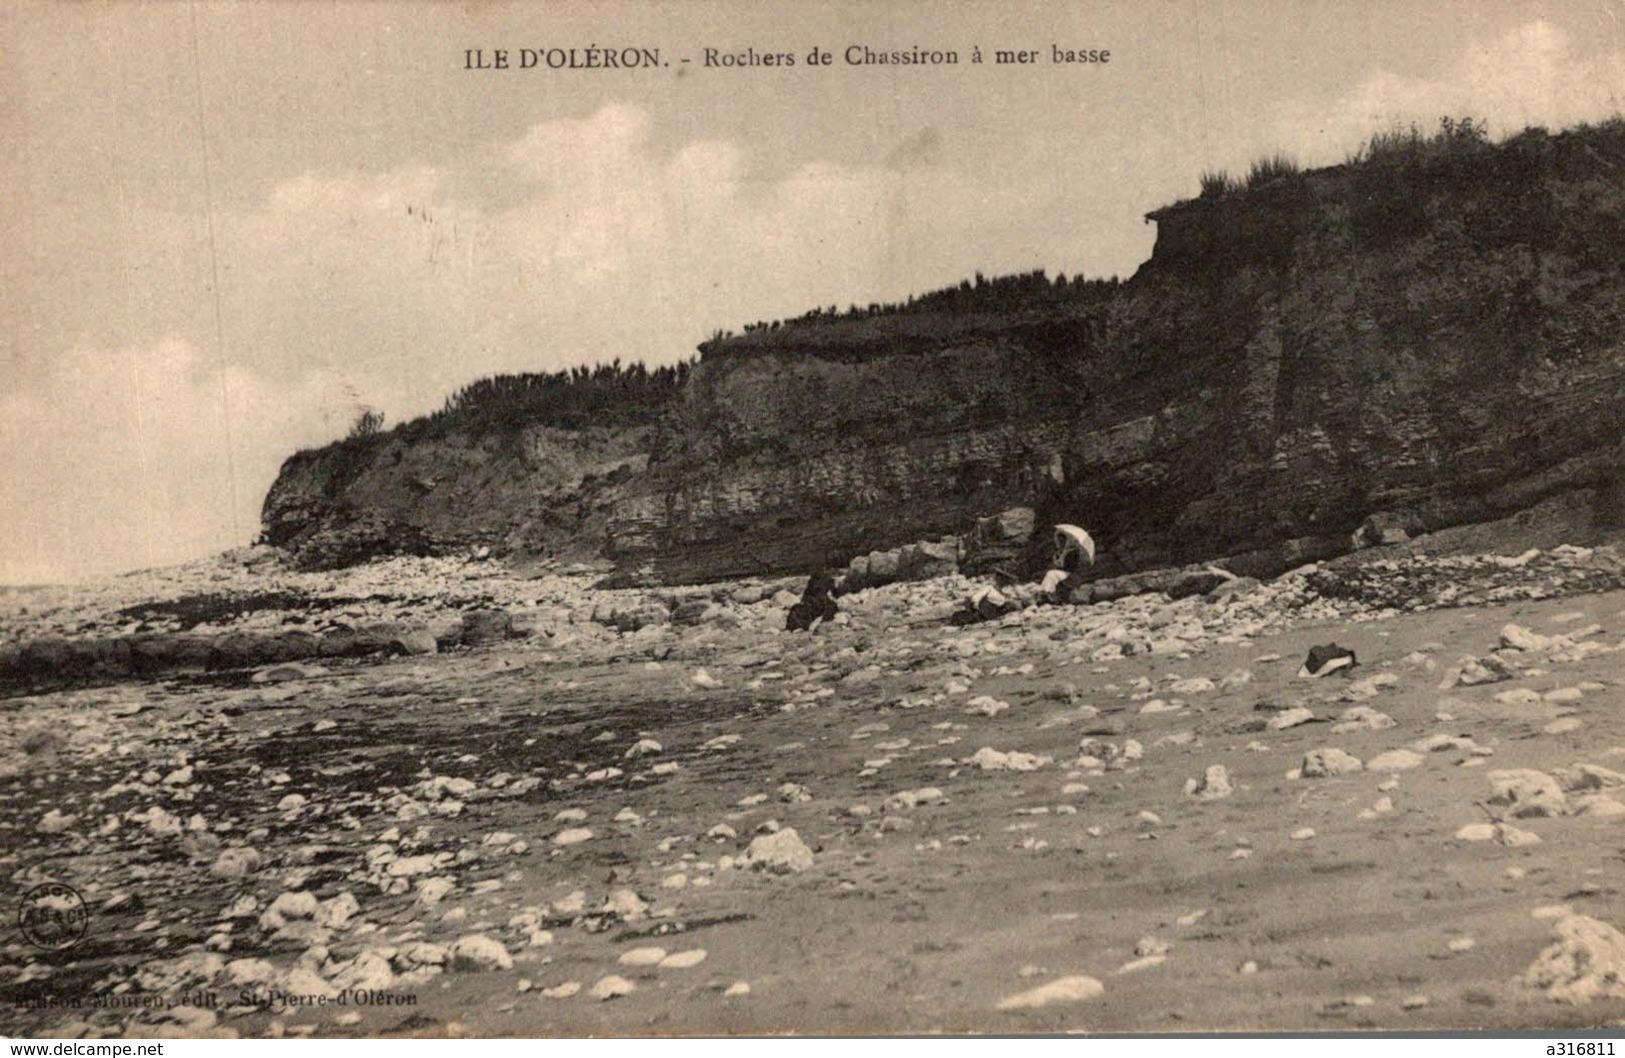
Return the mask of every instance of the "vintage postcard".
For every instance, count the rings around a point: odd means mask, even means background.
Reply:
[[[3,6],[0,316],[0,1033],[41,1038],[578,1037],[1424,1032],[1618,1032],[1625,1018],[1625,24],[1615,0],[1009,2],[95,3]]]

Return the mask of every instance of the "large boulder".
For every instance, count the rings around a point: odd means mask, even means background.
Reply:
[[[463,614],[461,643],[471,647],[485,646],[501,642],[511,637],[513,629],[512,616],[503,609],[492,608],[467,611]]]
[[[980,538],[986,541],[1024,544],[1031,539],[1036,527],[1036,512],[1027,506],[1009,509],[996,515],[978,520],[977,531]]]
[[[842,575],[840,590],[845,594],[901,581],[921,580],[950,575],[959,570],[959,544],[956,537],[947,536],[937,540],[925,540],[884,551],[878,550],[853,558]]]
[[[129,638],[133,671],[139,676],[151,676],[166,672],[201,669],[207,666],[213,647],[210,637],[199,635],[146,634]]]
[[[387,626],[375,626],[362,628],[336,628],[321,634],[319,654],[324,657],[365,657],[375,654],[388,653],[397,630]]]
[[[214,670],[238,668],[255,668],[271,664],[301,660],[325,654],[341,653],[326,642],[326,636],[320,638],[310,633],[296,631],[272,635],[244,632],[229,633],[215,638],[209,651],[206,667]],[[374,652],[376,645],[371,649],[355,650],[357,654]]]
[[[1207,569],[1186,569],[1174,572],[1166,581],[1166,586],[1162,588],[1172,600],[1198,595],[1206,595],[1230,579],[1220,573]]]
[[[671,623],[682,626],[693,626],[701,623],[712,604],[709,599],[699,598],[681,600],[672,610],[670,616]]]
[[[1037,523],[1036,512],[1030,507],[1012,508],[995,515],[978,519],[966,543],[966,551],[962,566],[965,572],[972,574],[983,573],[995,567],[1016,564],[1032,542]]]
[[[1415,515],[1401,512],[1382,511],[1371,514],[1352,535],[1353,548],[1357,549],[1406,543],[1424,527]]]
[[[438,643],[434,634],[426,628],[410,628],[399,631],[391,640],[387,651],[391,654],[413,656],[434,654],[438,652]]]
[[[1522,977],[1528,986],[1541,991],[1555,1002],[1579,1005],[1602,999],[1625,999],[1625,934],[1606,922],[1576,913],[1569,913],[1553,922],[1553,943],[1541,952]]]
[[[645,628],[662,626],[675,622],[685,624],[696,624],[709,605],[705,600],[692,600],[671,609],[656,600],[630,609],[616,609],[611,611],[607,623],[623,633],[637,632]]]
[[[752,868],[775,874],[800,873],[814,866],[814,852],[800,838],[796,830],[792,828],[785,828],[770,834],[755,837],[746,851],[745,860]]]
[[[1560,816],[1568,813],[1566,797],[1557,779],[1546,773],[1532,769],[1506,769],[1489,772],[1488,778],[1493,791],[1488,803],[1508,808],[1514,817],[1523,818]]]
[[[921,580],[953,575],[959,569],[959,544],[955,537],[945,537],[937,541],[921,541],[912,547],[912,553],[905,561],[908,579]]]
[[[0,682],[20,686],[50,686],[97,682],[125,677],[131,673],[135,661],[128,639],[69,640],[58,637],[48,637],[28,642],[8,653],[0,667]]]
[[[1303,777],[1308,778],[1332,776],[1362,771],[1364,765],[1360,759],[1334,746],[1309,751],[1304,758],[1300,769]]]
[[[872,551],[868,557],[868,586],[878,586],[890,583],[898,579],[901,566],[899,551]]]

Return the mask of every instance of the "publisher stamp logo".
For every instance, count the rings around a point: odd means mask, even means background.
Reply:
[[[35,886],[23,895],[18,912],[19,927],[26,940],[40,950],[57,951],[69,949],[83,939],[88,929],[89,910],[79,892],[65,883],[52,882]]]

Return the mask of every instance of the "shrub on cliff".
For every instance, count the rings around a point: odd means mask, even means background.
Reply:
[[[352,425],[347,439],[352,440],[369,438],[376,435],[381,431],[385,415],[380,411],[368,408],[361,413]]]

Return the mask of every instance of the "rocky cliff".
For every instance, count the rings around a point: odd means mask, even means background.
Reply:
[[[610,489],[592,486],[591,511],[553,534],[606,551],[627,580],[695,581],[843,563],[852,555],[965,529],[974,518],[1017,504],[1038,507],[1041,519],[1085,524],[1100,542],[1099,576],[1224,557],[1240,572],[1270,572],[1351,547],[1351,534],[1370,516],[1415,531],[1502,517],[1562,493],[1579,496],[1593,528],[1619,523],[1625,502],[1625,273],[1625,127],[1615,123],[1552,135],[1534,131],[1492,146],[1471,131],[1388,143],[1357,163],[1221,186],[1150,215],[1159,230],[1154,254],[1131,280],[1115,285],[996,281],[906,306],[808,318],[710,342],[653,427],[593,449],[625,469]],[[463,536],[555,509],[523,450],[473,443],[441,450],[380,446],[335,484],[331,451],[293,459],[266,504],[267,537],[310,537],[337,499],[357,516],[421,523],[424,509]],[[453,498],[411,485],[424,474],[443,481],[454,464],[475,481]]]
[[[305,568],[338,568],[382,554],[432,554],[480,547],[507,554],[545,554],[574,559],[598,558],[611,500],[620,484],[647,465],[647,428],[629,427],[570,430],[534,425],[512,433],[483,435],[460,431],[437,437],[405,437],[389,434],[304,453],[289,458],[264,501],[263,540],[292,551]]]
[[[387,554],[430,554],[476,550],[508,555],[541,555],[576,560],[601,558],[608,512],[627,481],[642,473],[656,447],[654,426],[682,388],[692,365],[687,363],[650,370],[639,364],[623,369],[618,361],[590,370],[582,367],[554,374],[503,375],[477,382],[448,397],[443,410],[385,431],[357,431],[343,441],[287,459],[262,508],[263,542],[285,549],[305,568],[335,568]]]

